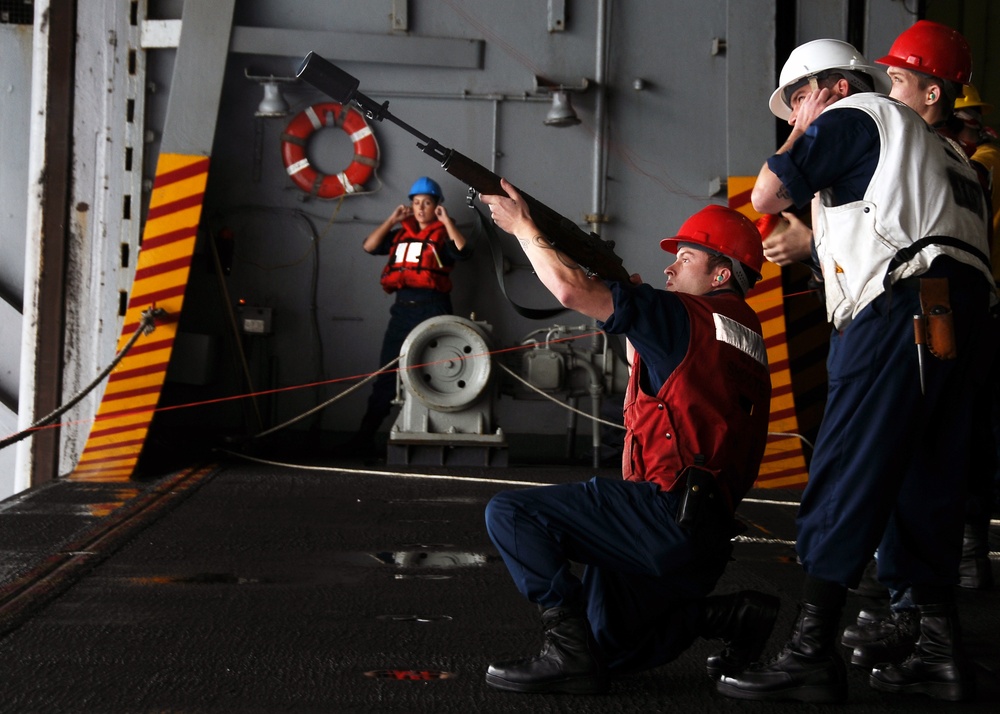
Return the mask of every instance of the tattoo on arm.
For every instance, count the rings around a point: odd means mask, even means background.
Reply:
[[[533,244],[544,250],[554,251],[559,262],[566,267],[576,269],[583,269],[576,262],[570,259],[562,253],[542,234],[536,234],[530,240],[518,239],[523,249],[526,249],[529,244]]]
[[[529,245],[532,244],[544,249],[553,249],[552,244],[541,234],[536,234],[530,239],[525,239],[517,238],[522,248],[526,250]]]
[[[783,200],[791,200],[791,195],[787,188],[782,183],[776,193],[776,198]]]

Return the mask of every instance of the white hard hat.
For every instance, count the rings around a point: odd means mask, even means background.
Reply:
[[[806,43],[796,48],[791,52],[780,73],[779,86],[772,94],[769,101],[769,108],[777,118],[788,120],[792,112],[785,95],[787,89],[802,80],[826,71],[837,70],[853,72],[868,75],[874,81],[874,91],[887,94],[892,87],[887,74],[883,68],[870,64],[856,48],[847,42],[831,39],[818,39]]]

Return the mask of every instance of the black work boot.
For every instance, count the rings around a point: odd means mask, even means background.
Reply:
[[[966,523],[964,529],[962,556],[959,567],[959,586],[968,589],[992,589],[994,581],[989,554],[989,515],[985,519],[975,523]]]
[[[759,592],[747,590],[732,594],[705,598],[699,636],[710,639],[722,639],[725,643],[724,649],[708,657],[706,663],[707,672],[712,679],[717,679],[723,674],[736,674],[758,659],[771,633],[780,605],[778,597]]]
[[[960,701],[973,698],[975,694],[975,684],[972,670],[962,651],[960,627],[956,609],[953,603],[919,606],[919,635],[913,653],[901,663],[880,665],[872,670],[869,681],[871,687],[884,692],[925,694],[933,698],[951,701]]]
[[[818,703],[844,701],[847,691],[846,668],[836,649],[836,637],[839,627],[840,608],[823,608],[803,601],[789,640],[778,654],[767,662],[755,664],[737,675],[723,675],[717,683],[717,691],[729,697],[754,700],[795,700]]]
[[[918,634],[919,615],[917,610],[912,608],[893,611],[884,617],[864,624],[846,627],[840,641],[844,646],[852,650],[850,661],[852,665],[869,670],[876,664],[900,662],[913,651]]]
[[[882,608],[874,608],[870,609],[866,608],[860,610],[856,619],[856,625],[860,627],[885,618],[889,616],[889,610]]]
[[[538,655],[519,660],[503,662],[489,665],[486,678],[488,684],[499,689],[518,692],[592,694],[604,692],[607,687],[606,677],[583,609],[575,608],[555,607],[543,611],[541,615],[545,633],[543,647]]]
[[[855,624],[847,626],[844,630],[840,640],[842,645],[850,649],[861,644],[865,644],[886,634],[896,628],[892,610],[884,610],[862,609],[857,616]]]

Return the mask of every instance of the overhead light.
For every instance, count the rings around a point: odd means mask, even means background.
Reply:
[[[552,104],[544,121],[544,125],[556,127],[565,127],[577,125],[581,122],[572,105],[570,95],[574,92],[584,92],[589,88],[590,80],[583,78],[580,85],[576,86],[560,84],[536,75],[535,80],[535,92],[552,94]]]
[[[281,92],[278,83],[273,81],[266,81],[261,83],[264,93],[263,98],[258,106],[255,116],[262,117],[280,117],[289,114],[289,106]]]
[[[552,105],[544,121],[544,125],[559,127],[573,126],[581,122],[572,106],[568,92],[562,90],[553,92],[553,100]]]
[[[281,90],[281,85],[298,82],[296,77],[281,77],[270,75],[252,75],[249,69],[245,69],[245,75],[247,79],[259,83],[263,89],[263,97],[255,112],[256,117],[279,117],[286,116],[290,110],[289,106]]]

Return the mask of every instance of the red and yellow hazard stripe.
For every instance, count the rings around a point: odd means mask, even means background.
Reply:
[[[799,434],[799,427],[791,376],[780,267],[765,260],[762,270],[762,279],[748,297],[748,302],[757,312],[762,324],[772,381],[772,393],[768,443],[756,483],[758,487],[782,488],[805,485],[808,477],[801,439],[783,434]],[[728,177],[729,206],[754,220],[760,217],[750,203],[750,193],[757,177]]]
[[[90,434],[79,462],[70,479],[115,481],[130,479],[142,448],[161,392],[177,329],[200,219],[209,165],[208,157],[164,153],[159,159],[134,280],[123,327],[117,348],[121,349],[138,328],[142,312],[154,306],[166,310],[166,317],[157,320],[155,331],[139,339],[110,376]]]

